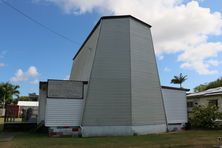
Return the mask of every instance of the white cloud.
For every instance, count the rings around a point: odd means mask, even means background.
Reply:
[[[40,0],[45,1],[55,4],[64,10],[64,12],[71,14],[72,13],[76,14],[89,13],[93,11],[96,11],[102,14],[112,14],[116,15],[129,14],[139,18],[148,23],[152,25],[152,31],[155,49],[157,55],[162,55],[172,53],[179,53],[178,59],[181,63],[181,68],[189,68],[196,71],[200,74],[213,74],[217,72],[211,67],[214,66],[205,60],[207,60],[222,52],[221,42],[216,43],[208,41],[209,36],[221,35],[222,29],[222,18],[220,12],[213,12],[208,8],[204,8],[199,6],[200,0],[194,1],[190,1],[183,4],[184,0],[114,0],[47,0]],[[191,59],[187,58],[192,55]]]
[[[38,76],[38,72],[36,67],[34,66],[30,66],[27,71],[28,72],[24,72],[21,68],[17,70],[17,73],[16,71],[15,76],[14,76],[9,80],[12,82],[16,82],[25,81],[29,79],[30,77],[34,77]]]
[[[0,59],[4,58],[7,52],[6,50],[2,50],[4,51],[0,51]],[[3,67],[7,66],[4,64],[6,63],[1,62],[0,63],[0,68]]]
[[[217,66],[221,63],[217,60],[207,60],[212,57],[217,58],[219,52],[222,52],[222,43],[218,42],[219,43],[203,43],[195,47],[192,47],[183,52],[178,58],[178,61],[184,62],[183,63],[181,66],[181,68],[189,69],[193,69],[197,71],[200,75],[216,74],[219,72],[216,70],[212,69],[212,66]]]
[[[156,57],[160,60],[163,60],[164,58],[164,56],[163,55],[159,55]]]
[[[6,65],[4,63],[0,63],[0,67],[4,67]]]
[[[39,84],[39,80],[38,79],[34,79],[36,80],[30,81],[30,84],[37,85]]]
[[[10,81],[15,82],[24,81],[28,79],[27,75],[24,73],[22,69],[18,69],[16,73],[15,72],[15,76],[10,79]]]
[[[219,66],[222,62],[222,61],[220,61],[211,59],[207,61],[206,61],[209,65],[214,66]]]
[[[170,68],[166,67],[164,69],[165,72],[170,72],[172,70]]]
[[[39,74],[36,67],[34,66],[30,66],[28,70],[28,75],[32,77],[34,77],[38,75]]]

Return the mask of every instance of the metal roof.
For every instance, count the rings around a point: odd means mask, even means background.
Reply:
[[[175,87],[167,86],[161,86],[162,89],[170,89],[177,90],[186,91],[190,91],[190,89],[182,88]]]
[[[35,107],[39,106],[39,102],[37,101],[18,101],[17,105],[20,106],[26,106],[30,107],[37,106]]]
[[[222,87],[216,87],[218,88],[214,88],[210,89],[200,92],[188,94],[187,97],[203,96],[211,96],[218,95],[222,95]]]

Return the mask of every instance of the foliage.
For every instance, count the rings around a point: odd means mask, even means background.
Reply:
[[[174,77],[171,81],[171,83],[176,84],[180,84],[180,87],[182,87],[182,83],[186,81],[187,79],[187,75],[183,76],[181,72],[179,76],[174,76]]]
[[[4,83],[0,83],[0,104],[5,104],[5,103],[7,104],[12,103],[13,99],[14,96],[18,97],[20,92],[19,93],[19,89],[18,91],[19,87],[18,85],[14,85],[8,82]]]
[[[29,96],[20,96],[19,99],[19,101],[31,101]]]
[[[191,126],[197,128],[205,128],[210,129],[217,128],[217,126],[215,120],[218,119],[222,119],[222,113],[218,111],[218,107],[214,105],[208,105],[207,107],[203,106],[198,106],[193,108],[191,115],[190,122],[191,122]]]
[[[199,85],[194,88],[194,92],[200,92],[206,90],[207,90],[207,84],[203,84]]]
[[[204,84],[201,84],[197,86],[194,88],[194,92],[198,92],[213,88],[220,87],[222,87],[222,78],[218,78],[217,80]]]

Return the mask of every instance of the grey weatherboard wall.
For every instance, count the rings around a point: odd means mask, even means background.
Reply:
[[[73,65],[70,77],[71,80],[89,81],[84,99],[85,101],[85,106],[83,110],[82,124],[83,132],[83,136],[118,135],[129,135],[135,133],[141,134],[161,132],[166,131],[166,120],[159,78],[156,63],[150,29],[150,26],[131,16],[116,16],[112,17],[102,17],[74,58]]]

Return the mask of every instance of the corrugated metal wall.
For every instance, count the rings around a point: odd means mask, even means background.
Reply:
[[[101,29],[98,42],[92,71],[89,83],[88,93],[86,101],[83,119],[83,126],[93,126],[122,125],[131,125],[131,117],[130,90],[130,56],[129,49],[129,19],[112,19],[102,20],[101,25]]]
[[[130,38],[131,60],[131,77],[132,99],[132,117],[133,125],[141,125],[160,124],[164,124],[166,123],[164,111],[159,78],[157,69],[155,56],[153,46],[152,39],[149,27],[146,26],[135,20],[131,19],[130,22]]]

